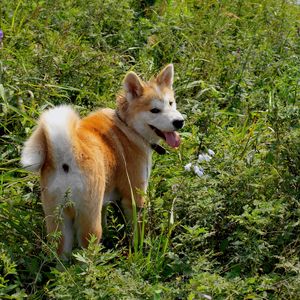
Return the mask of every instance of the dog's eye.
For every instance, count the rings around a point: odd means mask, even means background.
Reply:
[[[174,102],[172,100],[171,102],[170,100],[169,105],[172,106]]]
[[[152,113],[159,113],[161,110],[157,108],[154,108],[149,111]]]

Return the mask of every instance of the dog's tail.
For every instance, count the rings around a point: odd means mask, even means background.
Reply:
[[[54,166],[61,162],[73,159],[72,148],[72,137],[79,121],[79,117],[70,106],[62,105],[46,111],[41,116],[37,127],[29,139],[25,142],[21,157],[21,163],[27,170],[34,171],[39,171],[43,166],[46,160],[51,162]]]

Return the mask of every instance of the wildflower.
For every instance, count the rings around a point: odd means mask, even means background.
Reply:
[[[215,154],[215,152],[213,150],[209,149],[208,148],[208,153],[210,156],[214,156]]]
[[[3,31],[0,29],[0,44],[2,42],[4,35]]]
[[[202,177],[204,175],[204,171],[203,168],[199,168],[196,164],[193,168],[194,169],[194,173],[200,177]]]
[[[188,164],[184,166],[185,171],[190,172],[191,171],[192,163],[188,163]]]
[[[198,162],[201,162],[205,160],[204,155],[205,154],[199,154],[198,158]]]
[[[210,155],[203,153],[199,155],[198,158],[198,162],[206,161],[209,162],[212,158]]]
[[[209,161],[213,158],[209,155],[207,154],[203,155],[205,156],[205,160],[208,161]]]

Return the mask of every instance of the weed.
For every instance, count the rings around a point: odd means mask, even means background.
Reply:
[[[300,7],[289,1],[282,0],[166,1],[101,0],[83,1],[14,1],[2,0],[0,10],[0,282],[0,299],[11,299],[161,299],[300,299],[300,207],[299,190],[300,186],[299,71],[300,59],[299,34]],[[19,163],[22,144],[32,131],[37,118],[45,108],[66,102],[75,105],[82,115],[99,106],[113,107],[124,73],[132,69],[148,78],[170,61],[175,65],[175,89],[178,106],[186,117],[186,125],[181,133],[183,141],[178,151],[171,151],[165,156],[153,156],[153,170],[147,195],[148,202],[142,214],[142,230],[139,238],[136,229],[133,247],[118,206],[109,206],[104,244],[97,245],[92,238],[89,249],[76,249],[69,262],[59,262],[54,245],[47,241],[37,176],[21,169]],[[138,211],[134,217],[137,228]]]

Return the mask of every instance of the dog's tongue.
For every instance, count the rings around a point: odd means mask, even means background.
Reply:
[[[174,148],[177,148],[180,144],[181,140],[180,142],[180,137],[178,133],[176,132],[163,132],[164,135],[166,140],[166,143],[170,146]]]

